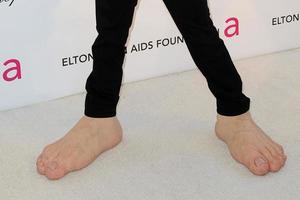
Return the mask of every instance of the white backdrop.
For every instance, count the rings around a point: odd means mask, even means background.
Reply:
[[[0,28],[1,32],[0,39],[0,110],[11,109],[53,99],[85,91],[84,87],[87,77],[92,69],[91,47],[96,37],[95,1],[65,0],[61,1],[55,0],[50,1],[40,0],[23,1],[19,0],[0,0]],[[208,1],[212,19],[227,47],[233,60],[294,48],[300,47],[300,36],[299,16],[300,0],[277,1],[267,0],[263,1],[257,0],[226,0],[221,1]],[[155,47],[158,41],[163,43],[182,37],[167,10],[162,0],[140,0],[137,7],[127,43],[128,52],[125,57],[124,66],[123,83],[191,69],[196,67],[185,44],[181,42],[171,45]],[[132,47],[145,46],[145,50],[131,52]],[[145,45],[153,41],[153,49]],[[238,33],[230,36],[233,32]],[[231,28],[232,24],[237,26]]]

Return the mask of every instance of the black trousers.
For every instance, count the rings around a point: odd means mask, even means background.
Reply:
[[[219,36],[217,31],[211,19],[207,0],[163,0],[177,27],[184,39],[194,62],[206,79],[210,90],[216,99],[217,113],[227,116],[234,116],[244,113],[249,110],[250,104],[250,98],[244,95],[242,91],[242,81],[232,61],[228,51],[223,41]],[[123,71],[122,67],[125,54],[125,45],[132,22],[133,15],[137,0],[96,0],[96,27],[98,35],[92,46],[93,62],[93,69],[87,79],[85,87],[86,91],[85,107],[84,114],[90,117],[111,117],[116,115],[116,110],[119,99],[119,95],[122,79]]]

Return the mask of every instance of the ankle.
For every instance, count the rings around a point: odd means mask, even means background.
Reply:
[[[228,143],[228,141],[232,141],[232,139],[234,136],[234,132],[231,131],[235,129],[233,129],[229,127],[225,124],[219,121],[217,121],[215,125],[215,133],[218,138],[222,140],[226,143]]]
[[[252,118],[250,111],[248,111],[244,113],[239,115],[233,116],[228,116],[222,115],[218,113],[217,114],[216,118],[218,122],[219,121],[240,121],[251,120]]]

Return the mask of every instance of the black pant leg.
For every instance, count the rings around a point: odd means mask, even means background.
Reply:
[[[98,35],[92,46],[93,62],[93,67],[92,71],[88,77],[86,83],[85,88],[87,92],[85,102],[85,106],[84,115],[91,117],[111,117],[116,115],[116,110],[119,99],[119,94],[122,81],[123,69],[122,69],[125,53],[125,44],[127,40],[129,29],[131,25],[135,7],[137,3],[137,0],[96,0],[96,28]]]
[[[250,106],[250,98],[244,95],[242,91],[242,81],[232,61],[228,51],[222,39],[219,37],[218,32],[211,19],[207,0],[191,0],[187,1],[181,0],[163,0],[174,21],[182,35],[186,43],[188,49],[194,61],[198,68],[203,74],[207,81],[209,89],[216,98],[217,108],[217,112],[222,115],[231,116],[242,114],[249,110]]]

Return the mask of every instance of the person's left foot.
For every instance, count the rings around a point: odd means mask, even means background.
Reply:
[[[274,172],[278,171],[284,164],[287,158],[281,145],[280,145],[275,142],[266,134],[263,131],[253,120],[251,116],[249,110],[248,112],[235,116],[225,116],[217,114],[217,120],[215,126],[215,132],[218,138],[226,143],[233,158],[238,162],[246,166],[253,174],[258,175],[266,175],[269,171]]]

